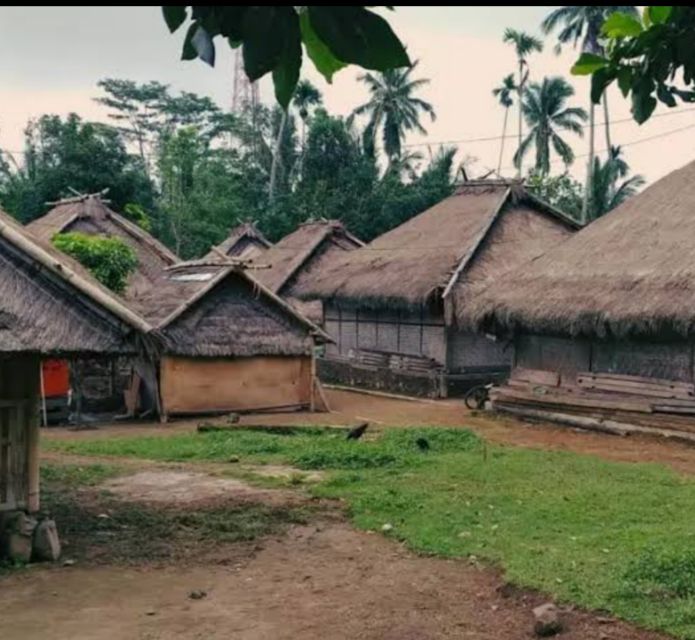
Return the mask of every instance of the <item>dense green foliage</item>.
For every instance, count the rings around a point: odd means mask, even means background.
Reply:
[[[490,445],[464,429],[387,429],[356,442],[346,441],[344,431],[313,427],[265,431],[242,429],[231,432],[109,439],[44,439],[44,447],[71,453],[185,462],[226,461],[232,457],[242,463],[290,463],[301,469],[325,469],[326,477],[312,488],[317,495],[344,499],[357,526],[378,531],[385,524],[392,525],[388,534],[423,553],[483,559],[500,565],[511,582],[535,588],[566,602],[610,612],[637,623],[666,631],[682,638],[695,638],[695,602],[693,592],[695,524],[690,506],[695,498],[695,481],[657,465],[610,462],[592,456]],[[418,438],[427,438],[431,449],[422,452],[415,443]]]
[[[54,246],[79,262],[91,272],[98,281],[116,293],[120,293],[124,290],[129,276],[136,268],[138,263],[136,253],[119,238],[87,235],[77,232],[55,234],[52,240]]]
[[[286,109],[289,105],[300,77],[304,49],[316,68],[330,82],[334,73],[350,63],[368,69],[382,71],[411,65],[403,45],[383,18],[363,6],[191,6],[191,23],[184,39],[182,59],[187,60],[199,58],[214,67],[216,54],[214,39],[220,35],[232,48],[241,47],[246,74],[252,82],[271,72],[277,101]],[[164,18],[171,32],[178,30],[188,19],[188,8],[184,6],[163,6]]]
[[[592,75],[592,99],[598,103],[607,86],[616,81],[624,96],[631,96],[633,118],[641,124],[651,116],[659,101],[672,108],[680,101],[695,102],[695,93],[692,89],[695,79],[695,9],[691,6],[647,6],[641,16],[623,12],[611,14],[602,25],[601,35],[609,40],[607,51],[583,53],[573,68],[573,73],[580,75]]]

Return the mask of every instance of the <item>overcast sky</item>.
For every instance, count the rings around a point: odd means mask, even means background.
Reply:
[[[231,101],[232,73],[231,54],[220,46],[215,70],[198,61],[179,61],[182,34],[169,35],[157,7],[0,7],[0,148],[22,150],[22,131],[28,119],[46,113],[64,114],[74,111],[86,118],[106,120],[105,110],[91,99],[98,94],[97,81],[108,76],[143,81],[156,79],[174,88],[209,95],[226,109]],[[431,79],[422,96],[434,104],[438,116],[435,123],[426,123],[427,135],[408,138],[410,144],[422,144],[422,152],[436,151],[441,141],[459,141],[459,159],[469,155],[479,159],[472,171],[478,174],[496,166],[500,141],[465,141],[474,138],[500,136],[503,113],[490,92],[515,67],[513,51],[500,40],[507,26],[538,33],[538,24],[549,8],[543,7],[401,7],[387,16],[413,57],[421,60],[417,75]],[[695,107],[680,107],[675,111],[659,106],[658,116],[640,128],[631,121],[614,123],[613,142],[624,145],[629,164],[651,181],[695,158]],[[321,90],[330,112],[345,114],[366,98],[364,87],[356,82],[357,70],[342,70],[329,86],[306,63],[305,73]],[[549,43],[544,53],[531,57],[532,80],[555,74],[567,75],[575,55],[570,49],[557,57]],[[612,120],[629,119],[629,106],[618,93],[611,93]],[[571,79],[577,90],[576,105],[588,105],[588,79]],[[586,152],[587,141],[569,137],[578,156]],[[273,99],[268,83],[261,84],[262,100]],[[512,144],[502,164],[510,175]],[[572,171],[583,175],[584,158],[578,158]],[[606,148],[602,135],[597,138],[597,149]]]

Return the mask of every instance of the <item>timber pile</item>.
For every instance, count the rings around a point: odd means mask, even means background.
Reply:
[[[516,368],[506,385],[492,389],[490,395],[493,409],[537,419],[553,421],[584,428],[623,434],[631,432],[654,433],[695,442],[695,384],[685,382],[635,376],[586,372],[580,373],[569,384],[556,372]]]

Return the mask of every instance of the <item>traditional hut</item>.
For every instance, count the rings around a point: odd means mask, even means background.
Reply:
[[[330,340],[325,334],[270,290],[255,280],[241,265],[230,263],[222,265],[184,263],[168,270],[166,280],[139,300],[139,310],[156,327],[163,344],[158,370],[161,416],[248,411],[311,408],[315,407],[318,389],[315,377],[314,345]]]
[[[456,310],[465,306],[467,295],[459,295],[480,282],[500,280],[506,272],[568,238],[578,225],[528,192],[520,182],[482,181],[462,184],[453,195],[370,243],[315,272],[295,289],[298,296],[323,299],[325,307],[325,330],[335,339],[319,366],[322,380],[441,398],[479,382],[496,379],[508,373],[513,352],[501,342],[455,327]]]
[[[168,248],[139,226],[109,208],[102,194],[89,194],[61,200],[46,214],[28,224],[27,228],[32,235],[48,244],[56,234],[71,232],[119,238],[135,251],[138,264],[127,283],[123,298],[129,304],[137,303],[138,299],[162,280],[166,268],[179,260]],[[73,377],[79,378],[84,410],[97,412],[116,412],[122,410],[124,390],[129,383],[133,366],[131,359],[116,358],[97,362],[84,361],[78,371],[73,371]]]
[[[248,259],[260,256],[273,245],[257,228],[253,222],[247,222],[238,225],[231,230],[227,238],[220,244],[212,248],[208,254],[202,259],[207,260],[214,260],[218,259],[222,256],[226,258]]]
[[[553,417],[584,426],[611,422],[679,429],[693,422],[691,414],[695,414],[694,357],[695,313],[695,161],[665,177],[564,242],[476,295],[473,304],[459,310],[460,322],[514,340],[516,356],[511,381],[497,392],[496,407],[539,417]]]
[[[140,294],[146,292],[162,275],[165,268],[179,262],[177,256],[164,245],[140,227],[109,208],[99,193],[60,200],[47,214],[27,224],[27,228],[32,235],[46,242],[50,242],[55,235],[60,233],[77,232],[89,235],[111,236],[119,238],[134,250],[138,261],[138,266],[128,281],[124,296],[125,301],[135,301]]]
[[[39,509],[39,473],[38,442],[39,432],[41,359],[45,357],[102,357],[117,354],[134,354],[147,337],[151,327],[108,291],[104,289],[77,265],[58,252],[30,237],[21,226],[0,211],[0,513],[16,510],[35,512]]]

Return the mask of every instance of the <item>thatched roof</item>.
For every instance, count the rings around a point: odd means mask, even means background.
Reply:
[[[139,311],[154,325],[163,341],[165,352],[176,355],[210,357],[240,357],[264,355],[297,355],[309,353],[315,341],[322,342],[330,341],[327,335],[275,294],[253,278],[241,265],[199,265],[182,263],[167,270],[167,279],[138,300]]]
[[[137,340],[151,331],[150,325],[126,307],[124,303],[90,276],[83,268],[50,246],[30,236],[22,226],[0,210],[0,353],[31,353],[54,355],[135,353]]]
[[[257,228],[252,222],[247,222],[234,227],[224,241],[212,249],[204,258],[210,260],[217,258],[223,255],[228,257],[245,259],[259,256],[273,245]]]
[[[312,279],[315,273],[322,271],[335,262],[346,253],[363,246],[362,242],[347,231],[341,222],[334,220],[319,220],[302,224],[293,232],[284,237],[255,260],[260,268],[253,274],[268,288],[284,297],[292,297],[295,290],[301,287],[306,280]]]
[[[138,259],[138,268],[129,278],[124,296],[127,301],[136,298],[160,278],[164,269],[178,261],[176,255],[151,235],[132,222],[110,209],[97,193],[62,200],[44,216],[26,225],[32,235],[48,243],[57,233],[78,232],[90,235],[101,235],[118,237],[134,250]]]
[[[376,239],[366,246],[343,256],[305,281],[297,290],[299,296],[373,307],[411,308],[450,296],[455,299],[454,285],[470,277],[481,278],[496,275],[537,254],[546,246],[571,233],[576,224],[526,191],[520,183],[503,181],[468,182],[459,187],[453,195]],[[527,224],[533,224],[534,234],[516,234],[506,231],[507,227],[521,230]],[[505,244],[503,250],[492,249],[501,241]]]
[[[460,320],[488,330],[513,333],[518,330],[576,336],[666,336],[670,335],[693,336],[695,332],[695,161],[661,179],[608,214],[594,222],[559,247],[552,249],[514,274],[482,292]]]

